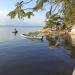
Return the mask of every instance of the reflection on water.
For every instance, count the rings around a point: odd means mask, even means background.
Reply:
[[[72,40],[72,44],[75,45],[75,35],[73,35],[71,36]]]
[[[42,41],[42,42],[38,40],[32,40],[32,41],[28,39],[22,39],[20,38],[20,34],[23,34],[31,31],[35,31],[42,28],[38,27],[39,28],[34,27],[30,28],[24,27],[16,27],[17,31],[18,29],[18,32],[15,37],[14,33],[13,35],[12,32],[14,28],[15,27],[4,27],[6,28],[2,27],[4,28],[0,28],[0,42],[3,42],[3,43],[4,44],[0,43],[0,75],[71,75],[75,67],[75,51],[74,51],[75,49],[73,41],[70,36],[66,35],[53,35],[49,36],[51,35],[46,36],[47,40]],[[9,41],[6,43],[3,41]],[[71,52],[68,54],[66,53]],[[48,39],[48,43],[47,41]]]
[[[19,33],[13,33],[14,37],[15,36]]]
[[[75,35],[70,35],[66,33],[67,34],[54,35],[56,34],[48,35],[47,34],[46,38],[48,42],[50,47],[55,48],[60,47],[58,46],[63,46],[68,50],[70,51],[70,56],[73,58],[75,58]]]

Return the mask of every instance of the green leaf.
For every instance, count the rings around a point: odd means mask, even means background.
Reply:
[[[37,10],[36,11],[40,9],[42,9],[42,8],[44,4],[45,3],[49,1],[47,0],[37,0],[36,5],[33,9],[33,10]]]
[[[14,11],[9,12],[8,16],[12,17],[11,18],[11,19],[15,18],[16,14],[16,13],[15,9]]]
[[[32,16],[34,16],[33,12],[28,12],[24,15],[27,16],[29,18]]]

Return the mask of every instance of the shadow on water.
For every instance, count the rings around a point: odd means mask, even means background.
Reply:
[[[47,42],[48,40],[49,47],[53,48],[57,48],[61,46],[65,47],[67,51],[68,49],[70,52],[70,56],[73,58],[75,58],[75,44],[72,43],[75,42],[75,39],[71,39],[73,38],[67,33],[64,34],[56,35],[55,34],[49,35],[46,36]]]
[[[70,35],[67,33],[63,34],[56,35],[54,34],[50,35],[47,35],[46,38],[48,42],[50,48],[57,48],[62,46],[63,47],[69,52],[68,54],[71,58],[75,60],[75,34],[73,39],[72,36],[74,35]],[[75,75],[75,63],[73,63],[72,70],[72,71],[71,75]],[[56,75],[67,75],[62,73],[60,74],[53,74]],[[65,68],[63,69],[65,70]],[[67,59],[66,58],[66,60],[67,60]],[[63,66],[64,66],[64,65],[63,64]],[[71,71],[71,68],[70,69]],[[64,71],[64,72],[65,72],[66,71]]]

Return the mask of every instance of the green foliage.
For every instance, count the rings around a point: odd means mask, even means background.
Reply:
[[[24,15],[27,16],[29,18],[32,16],[34,16],[33,12],[28,12]]]
[[[44,4],[45,3],[49,1],[47,0],[37,0],[36,5],[33,9],[33,10],[37,10],[42,9],[42,8]]]
[[[26,36],[35,37],[33,36],[37,36],[41,33],[37,31],[35,32],[30,32],[27,34],[26,35]]]
[[[51,28],[55,25],[58,26],[62,24],[58,21],[60,20],[61,22],[61,18],[56,14],[51,15],[47,20],[46,23],[45,28]]]
[[[58,23],[58,15],[62,17],[63,17],[63,21],[62,21],[66,26],[65,27],[69,28],[73,26],[75,23],[75,0],[36,0],[36,5],[30,9],[32,10],[30,11],[31,10],[27,11],[26,12],[23,8],[23,5],[26,4],[26,3],[23,2],[25,1],[17,2],[16,7],[13,11],[9,12],[9,14],[8,14],[12,19],[16,17],[16,16],[20,19],[21,19],[27,16],[29,19],[32,15],[33,17],[33,12],[32,11],[37,11],[45,7],[44,5],[45,3],[49,3],[50,5],[50,9],[46,14],[47,19],[46,22],[46,27],[52,27],[52,25],[54,25],[57,21]],[[33,0],[30,0],[28,3],[27,1],[27,5],[29,3]],[[59,9],[56,7],[60,7],[61,4],[61,8]]]
[[[22,2],[19,3],[19,1],[16,5],[16,8],[12,11],[8,13],[10,14],[8,14],[12,19],[16,17],[16,15],[19,19],[23,19],[21,18],[25,17],[25,12],[22,8]]]
[[[64,10],[65,10],[64,13],[64,21],[67,26],[68,27],[72,25],[74,25],[75,23],[75,4],[71,3],[72,2],[67,2],[67,4]],[[72,0],[72,1],[73,1],[74,0]],[[69,26],[68,26],[68,25],[69,25]]]
[[[12,11],[8,13],[8,16],[10,16],[12,20],[13,19],[16,17],[19,17],[17,18],[21,19],[27,16],[29,19],[32,15],[33,17],[33,12],[25,12],[23,8],[23,3],[22,0],[19,4],[19,1],[16,5],[16,8]]]
[[[16,13],[15,9],[14,11],[9,12],[8,16],[11,16],[11,19],[15,18],[16,14]]]

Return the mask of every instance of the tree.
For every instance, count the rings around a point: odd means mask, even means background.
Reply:
[[[33,16],[34,15],[33,12],[28,11],[28,12],[23,11],[26,9],[23,9],[23,5],[29,3],[31,1],[24,3],[22,0],[21,2],[17,2],[16,4],[16,8],[12,11],[8,13],[8,16],[12,17],[10,18],[13,19],[17,16],[19,19],[23,19],[24,17],[28,16],[29,19],[31,15]]]
[[[75,23],[75,0],[38,0],[34,1],[36,2],[36,5],[34,7],[28,8],[23,9],[23,5],[26,4],[30,3],[31,2],[33,1],[31,0],[28,2],[23,2],[25,1],[17,2],[16,7],[13,11],[9,12],[9,14],[8,14],[11,18],[15,18],[15,16],[18,16],[19,19],[21,19],[27,16],[28,16],[29,19],[32,15],[33,17],[33,12],[37,11],[41,9],[41,10],[45,7],[45,3],[49,3],[48,4],[50,8],[48,9],[50,9],[46,14],[47,19],[46,22],[46,26],[50,27],[57,22],[58,24],[57,20],[58,21],[58,17],[59,17],[62,18],[63,18],[62,24],[63,24],[67,25],[65,27],[69,28],[73,26]],[[29,8],[30,10],[27,12],[26,12]],[[60,6],[60,10],[59,8]],[[57,17],[55,16],[59,16]]]

